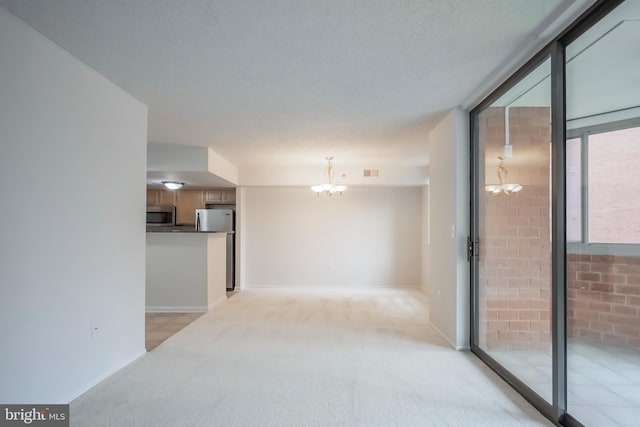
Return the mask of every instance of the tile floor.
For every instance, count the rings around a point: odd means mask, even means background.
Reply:
[[[620,347],[597,344],[582,340],[570,339],[567,346],[568,374],[568,413],[588,427],[617,427],[638,426],[640,417],[640,351]],[[529,351],[494,351],[490,354],[544,398],[551,401],[552,358],[550,353]]]
[[[145,330],[145,347],[147,352],[151,351],[164,341],[177,332],[185,327],[196,319],[205,313],[146,313]]]
[[[205,313],[146,313],[145,324],[145,347],[147,352],[151,351],[167,339],[185,327],[196,319]],[[240,291],[227,291],[227,299],[238,293]]]

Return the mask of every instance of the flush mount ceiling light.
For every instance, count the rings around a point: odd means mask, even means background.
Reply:
[[[334,185],[333,180],[334,172],[332,163],[333,157],[329,156],[325,158],[328,162],[327,169],[325,173],[325,178],[327,179],[327,183],[318,185],[311,186],[311,190],[315,192],[318,195],[323,192],[330,196],[337,192],[341,195],[348,187],[344,185]]]
[[[491,194],[496,195],[502,193],[509,195],[513,193],[517,193],[523,189],[523,186],[518,184],[512,183],[506,183],[506,180],[508,172],[504,164],[505,156],[498,156],[499,162],[497,174],[499,179],[499,184],[495,185],[496,184],[486,185],[485,190]]]
[[[174,181],[162,181],[162,184],[164,184],[166,188],[170,189],[171,190],[176,190],[181,188],[184,184],[185,183]]]

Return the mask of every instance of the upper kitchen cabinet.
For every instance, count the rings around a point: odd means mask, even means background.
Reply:
[[[235,189],[231,190],[210,190],[205,192],[205,203],[212,204],[235,204],[236,200],[236,194]]]
[[[235,189],[232,190],[222,191],[222,203],[227,204],[235,204],[236,200],[236,193]]]
[[[202,191],[188,190],[182,190],[178,192],[177,200],[176,219],[176,224],[181,225],[191,225],[195,224],[195,209],[205,209],[205,202]]]
[[[154,189],[147,189],[147,205],[177,205],[177,196],[175,191],[162,190]]]
[[[222,191],[218,190],[208,190],[210,191],[205,191],[205,203],[222,203]]]

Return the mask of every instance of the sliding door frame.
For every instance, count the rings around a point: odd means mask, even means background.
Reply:
[[[470,232],[469,241],[470,283],[470,347],[473,352],[544,415],[557,425],[582,426],[578,421],[567,413],[567,385],[566,274],[566,188],[565,176],[566,154],[566,119],[565,48],[625,0],[599,0],[572,24],[540,51],[476,106],[470,113]],[[478,254],[480,174],[483,170],[480,149],[478,142],[478,117],[480,113],[548,58],[551,59],[551,241],[552,256],[551,290],[552,388],[553,397],[551,404],[544,399],[487,353],[479,347],[479,309]]]

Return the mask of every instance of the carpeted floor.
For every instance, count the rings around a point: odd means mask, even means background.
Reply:
[[[553,426],[545,418],[470,353],[452,351],[428,325],[428,308],[420,293],[414,290],[258,290],[241,292],[192,323],[152,351],[71,402],[71,426],[226,426],[297,426],[399,426]]]

